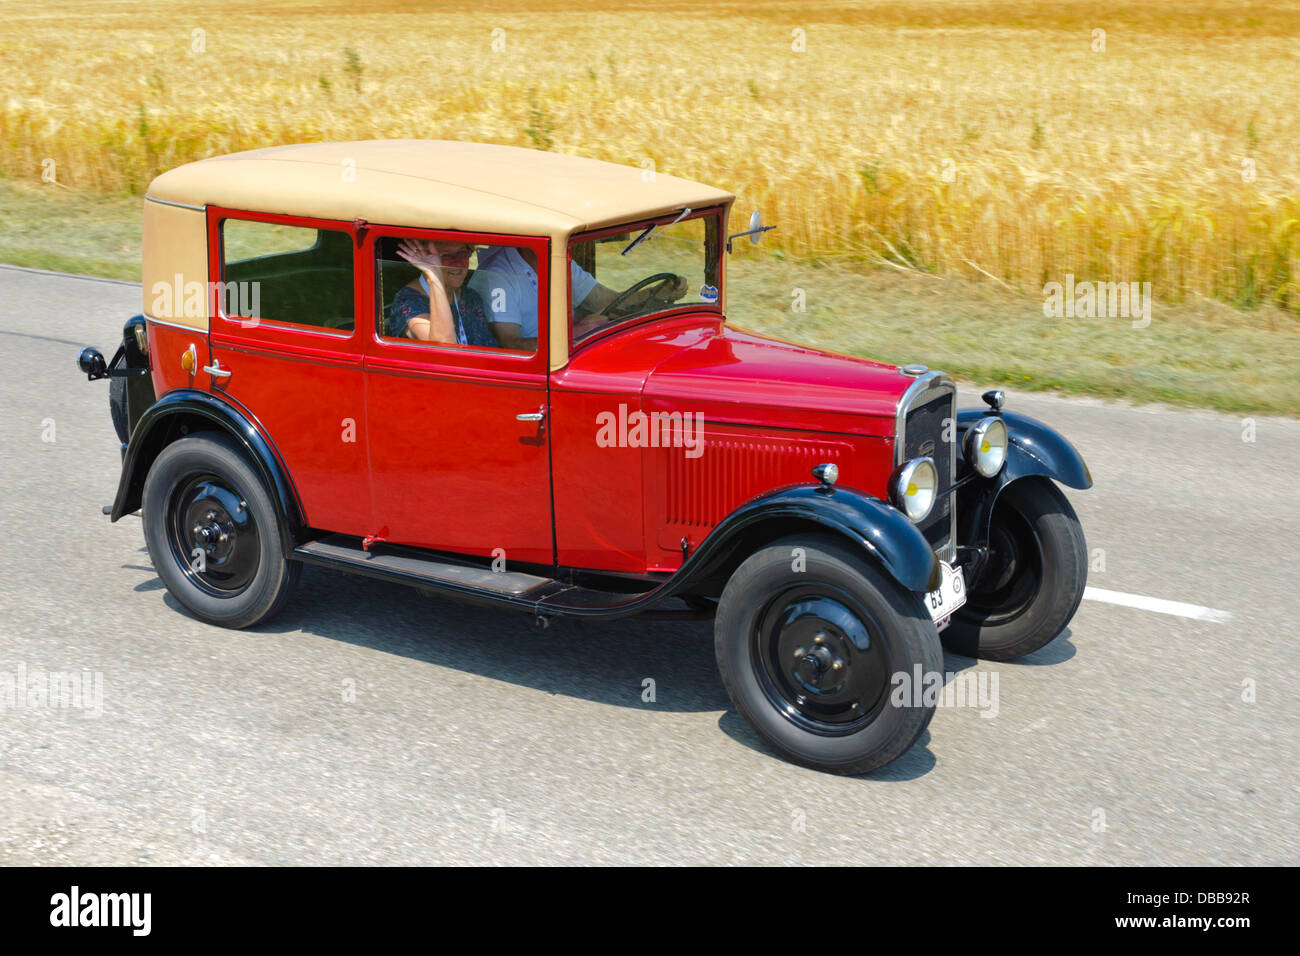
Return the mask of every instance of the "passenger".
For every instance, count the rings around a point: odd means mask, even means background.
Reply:
[[[479,293],[465,284],[473,247],[459,240],[439,240],[427,241],[407,239],[399,242],[397,255],[420,270],[421,275],[397,292],[385,318],[385,334],[438,343],[500,348],[500,343],[493,332]]]

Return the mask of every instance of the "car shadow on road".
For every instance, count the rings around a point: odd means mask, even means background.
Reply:
[[[937,764],[937,760],[929,748],[930,733],[927,728],[909,750],[889,764],[869,773],[847,776],[843,779],[856,779],[864,781],[903,782],[916,779],[930,772]],[[718,725],[721,730],[738,743],[766,756],[779,760],[785,759],[765,743],[737,711],[730,709],[719,718]]]
[[[161,580],[156,574],[155,568],[129,564],[125,564],[121,566],[124,570],[133,570],[146,572],[155,576],[141,582],[133,587],[134,592],[144,592],[162,589],[166,588]]]
[[[715,665],[711,621],[666,622],[637,619],[595,622],[560,619],[540,630],[527,615],[422,594],[413,588],[308,566],[292,599],[280,614],[248,631],[272,635],[299,631],[543,691],[620,707],[673,712],[711,712],[731,707]],[[169,593],[163,600],[179,613],[187,613]]]
[[[1067,627],[1045,646],[1032,653],[1010,661],[986,661],[986,667],[1002,667],[1041,666],[1059,664],[1071,659],[1079,652],[1071,640],[1074,633]],[[974,666],[980,662],[978,658],[962,654],[945,647],[944,651],[945,671],[961,671]]]
[[[1078,649],[1071,640],[1073,635],[1070,628],[1066,627],[1056,638],[1039,650],[1009,663],[1019,666],[1039,666],[1059,664],[1071,659],[1078,653]]]
[[[937,757],[929,750],[930,734],[928,728],[907,752],[891,763],[875,771],[850,777],[866,781],[885,781],[892,782],[913,780],[931,771],[937,764]],[[1073,657],[1078,651],[1070,640],[1072,633],[1068,627],[1050,643],[1034,653],[1010,662],[983,662],[983,671],[995,670],[1004,666],[1032,665],[1037,666],[1060,663]],[[735,710],[730,710],[719,718],[719,728],[739,743],[763,754],[781,759]],[[943,687],[950,687],[962,672],[970,670],[981,663],[980,659],[960,654],[944,648]],[[969,706],[979,708],[987,706],[987,701],[982,701],[976,696],[969,696]],[[961,700],[954,693],[953,700]]]

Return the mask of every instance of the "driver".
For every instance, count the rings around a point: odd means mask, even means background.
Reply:
[[[538,322],[538,288],[536,255],[531,249],[508,246],[489,246],[478,250],[477,267],[467,284],[488,304],[488,315],[497,338],[504,348],[531,352],[536,350]],[[605,309],[620,293],[600,283],[577,263],[570,263],[571,280],[575,305],[587,311],[587,315],[575,323],[574,334],[577,339],[612,319],[604,314]],[[677,287],[672,290],[674,300],[685,293],[688,283],[685,277],[678,277]]]

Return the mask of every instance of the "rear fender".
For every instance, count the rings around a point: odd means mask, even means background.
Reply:
[[[192,389],[182,389],[167,393],[144,412],[134,426],[125,454],[119,486],[111,514],[112,522],[140,508],[144,483],[150,467],[164,447],[182,437],[202,431],[220,431],[230,435],[242,446],[276,504],[281,536],[287,555],[301,538],[305,525],[297,495],[267,436],[238,409],[212,394]]]

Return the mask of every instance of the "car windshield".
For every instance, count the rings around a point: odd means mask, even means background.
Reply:
[[[717,309],[720,300],[719,251],[720,218],[718,209],[691,210],[685,209],[666,216],[578,238],[571,243],[572,265],[570,271],[572,314],[572,336],[575,343],[614,325],[685,307]]]

